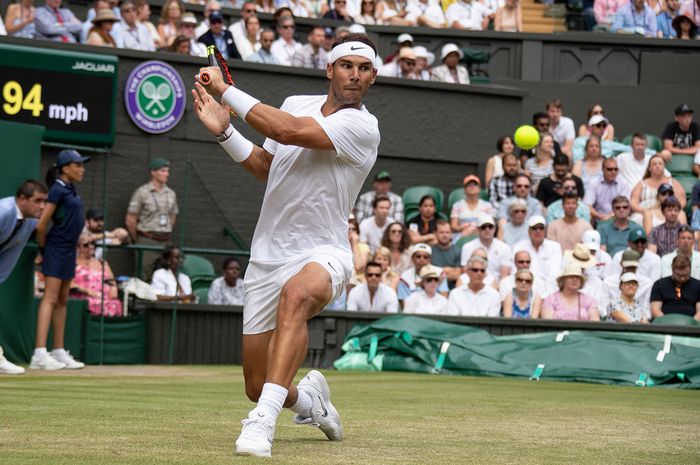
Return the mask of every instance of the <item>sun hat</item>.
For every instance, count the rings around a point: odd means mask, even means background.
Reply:
[[[456,44],[452,43],[448,43],[442,47],[441,54],[441,61],[445,61],[444,60],[450,53],[457,52],[459,56],[460,60],[464,58],[464,54],[463,52]]]
[[[564,256],[565,263],[572,263],[583,269],[589,268],[595,266],[597,262],[596,257],[592,255],[588,246],[581,243],[577,243],[574,249],[565,251]]]
[[[92,21],[93,24],[97,24],[101,22],[118,22],[119,20],[115,15],[111,9],[105,8],[99,10],[96,15]]]
[[[422,46],[415,46],[414,49],[417,58],[425,58],[427,61],[427,65],[431,67],[435,60],[435,54],[427,50],[426,47]]]
[[[582,286],[586,279],[582,272],[581,267],[573,263],[568,263],[560,273],[556,280],[560,288],[562,286],[562,282],[564,278],[569,277],[579,277],[582,282]]]

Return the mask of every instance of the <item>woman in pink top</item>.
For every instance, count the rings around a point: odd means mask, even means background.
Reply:
[[[568,264],[557,279],[559,290],[546,298],[542,303],[540,318],[545,319],[568,320],[595,321],[599,321],[600,319],[596,301],[580,291],[584,283],[584,278],[581,268],[574,264]]]

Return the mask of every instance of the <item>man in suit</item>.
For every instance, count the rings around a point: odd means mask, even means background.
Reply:
[[[224,29],[223,17],[220,12],[215,10],[210,13],[209,20],[210,29],[198,38],[198,41],[208,46],[215,45],[226,59],[236,58],[241,60],[241,56],[236,47],[232,33],[228,30]]]
[[[18,188],[15,196],[0,199],[0,283],[4,282],[9,276],[26,244],[36,228],[38,220],[44,210],[47,194],[47,190],[45,186],[37,181],[27,180]],[[0,373],[13,374],[19,374],[24,373],[24,368],[17,366],[6,360],[0,346]]]

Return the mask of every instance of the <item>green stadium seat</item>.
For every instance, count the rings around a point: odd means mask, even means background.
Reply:
[[[440,189],[430,186],[414,186],[406,189],[404,192],[402,197],[404,205],[404,217],[406,222],[413,218],[418,214],[419,203],[421,198],[426,195],[430,195],[435,199],[436,207],[436,214],[441,218],[445,219],[446,217],[443,212],[444,200],[444,194]]]
[[[198,288],[200,289],[196,289],[193,291],[197,299],[197,303],[202,304],[207,304],[208,302],[208,288]]]
[[[488,189],[481,189],[480,191],[479,198],[482,200],[488,201],[489,199],[489,194]]]
[[[694,162],[694,155],[673,155],[672,160],[665,166],[674,176],[678,174],[688,174],[692,175],[692,171]]]
[[[658,137],[651,134],[646,134],[648,145],[649,148],[654,150],[658,152],[663,149],[663,144],[662,140]],[[631,145],[633,135],[631,134],[623,138],[622,143],[626,145]]]
[[[467,199],[463,188],[458,188],[449,193],[448,199],[447,210],[448,216],[451,211],[454,204],[461,200]]]
[[[693,187],[699,180],[699,179],[691,174],[677,174],[679,175],[674,174],[673,177],[684,189],[686,193],[686,197],[690,197]]]
[[[192,287],[193,290],[206,289],[208,290],[211,285],[212,281],[213,283],[214,278],[206,277],[207,278],[198,277],[200,278],[195,278],[191,279],[191,283]]]
[[[478,236],[474,235],[471,235],[469,236],[461,237],[456,243],[455,245],[457,249],[461,250],[462,246],[467,243],[473,240]]]
[[[652,323],[662,325],[673,325],[694,326],[698,326],[700,323],[692,317],[687,315],[681,314],[667,314],[653,320]]]
[[[198,278],[209,279],[213,280],[217,276],[213,265],[208,259],[192,254],[186,254],[185,259],[181,267],[180,271],[190,277],[191,281]]]

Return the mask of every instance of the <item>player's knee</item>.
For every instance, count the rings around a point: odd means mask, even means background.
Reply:
[[[289,285],[285,285],[281,291],[280,304],[278,315],[284,318],[291,317],[295,315],[299,315],[299,310],[307,308],[311,302],[311,296],[308,290],[301,286]]]

